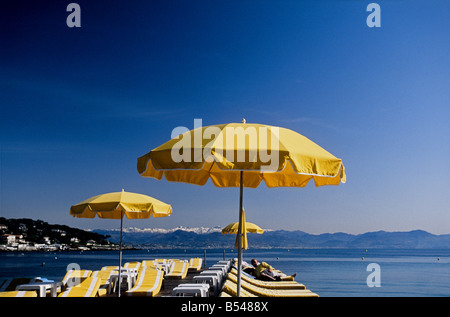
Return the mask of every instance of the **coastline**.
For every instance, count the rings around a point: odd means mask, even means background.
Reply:
[[[29,246],[20,248],[8,246],[0,245],[0,253],[5,253],[12,252],[10,253],[19,252],[58,252],[89,251],[119,251],[119,246],[107,246],[83,247],[71,248],[71,247],[60,249],[62,248],[49,246],[41,248],[42,247]],[[141,248],[131,247],[124,247],[123,245],[122,250],[142,250]]]

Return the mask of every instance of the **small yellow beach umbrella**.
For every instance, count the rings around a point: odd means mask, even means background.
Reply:
[[[151,217],[164,217],[169,216],[172,212],[172,206],[149,196],[141,194],[122,191],[120,192],[106,193],[89,198],[82,202],[70,207],[70,214],[75,217],[84,218],[93,218],[97,215],[99,218],[114,219],[121,219],[124,215],[129,219],[145,219]]]
[[[259,124],[247,124],[243,118],[242,123],[233,123],[201,127],[185,132],[138,158],[137,169],[141,176],[154,178],[161,180],[164,176],[168,181],[181,182],[203,185],[210,179],[216,187],[240,187],[239,218],[242,219],[243,201],[243,187],[257,188],[263,180],[268,187],[304,187],[312,179],[316,186],[331,185],[337,185],[346,180],[344,165],[341,159],[337,158],[314,142],[294,131],[284,128]],[[238,251],[238,284],[237,292],[240,296],[240,275],[242,259],[241,247]],[[241,241],[242,222],[240,221],[238,237]]]
[[[260,234],[264,233],[264,230],[255,224],[254,223],[246,222],[245,219],[245,212],[243,209],[242,216],[243,218],[241,219],[242,225],[242,248],[244,249],[248,249],[248,246],[247,233],[256,233]],[[224,234],[238,234],[239,230],[239,222],[237,222],[230,224],[222,229],[221,233]],[[235,248],[239,250],[239,237],[236,237]]]
[[[70,214],[75,217],[84,218],[93,218],[97,215],[99,218],[112,219],[120,219],[120,233],[119,256],[119,268],[121,267],[122,259],[122,238],[123,218],[124,214],[128,219],[145,219],[151,217],[164,217],[169,216],[172,212],[172,206],[156,199],[142,194],[127,192],[123,190],[120,192],[106,193],[89,198],[82,202],[70,207]],[[119,269],[119,297],[120,295],[120,271]]]

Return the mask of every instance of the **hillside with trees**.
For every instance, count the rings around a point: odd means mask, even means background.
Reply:
[[[19,219],[7,219],[0,216],[0,235],[1,239],[0,244],[8,247],[8,250],[20,249],[25,251],[30,250],[55,249],[59,250],[63,249],[104,248],[116,248],[115,244],[108,241],[109,236],[97,233],[69,227],[64,225],[50,224],[41,220],[34,220],[25,218]]]

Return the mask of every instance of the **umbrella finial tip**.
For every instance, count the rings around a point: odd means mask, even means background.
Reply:
[[[246,123],[246,119],[244,118],[242,118],[241,122],[245,124]]]

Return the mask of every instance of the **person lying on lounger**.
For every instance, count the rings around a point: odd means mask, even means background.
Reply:
[[[259,262],[255,259],[251,259],[251,263],[254,267],[253,275],[258,279],[268,281],[294,280],[296,273],[292,275],[288,276],[285,274],[275,271],[272,266],[271,266],[265,262]]]

